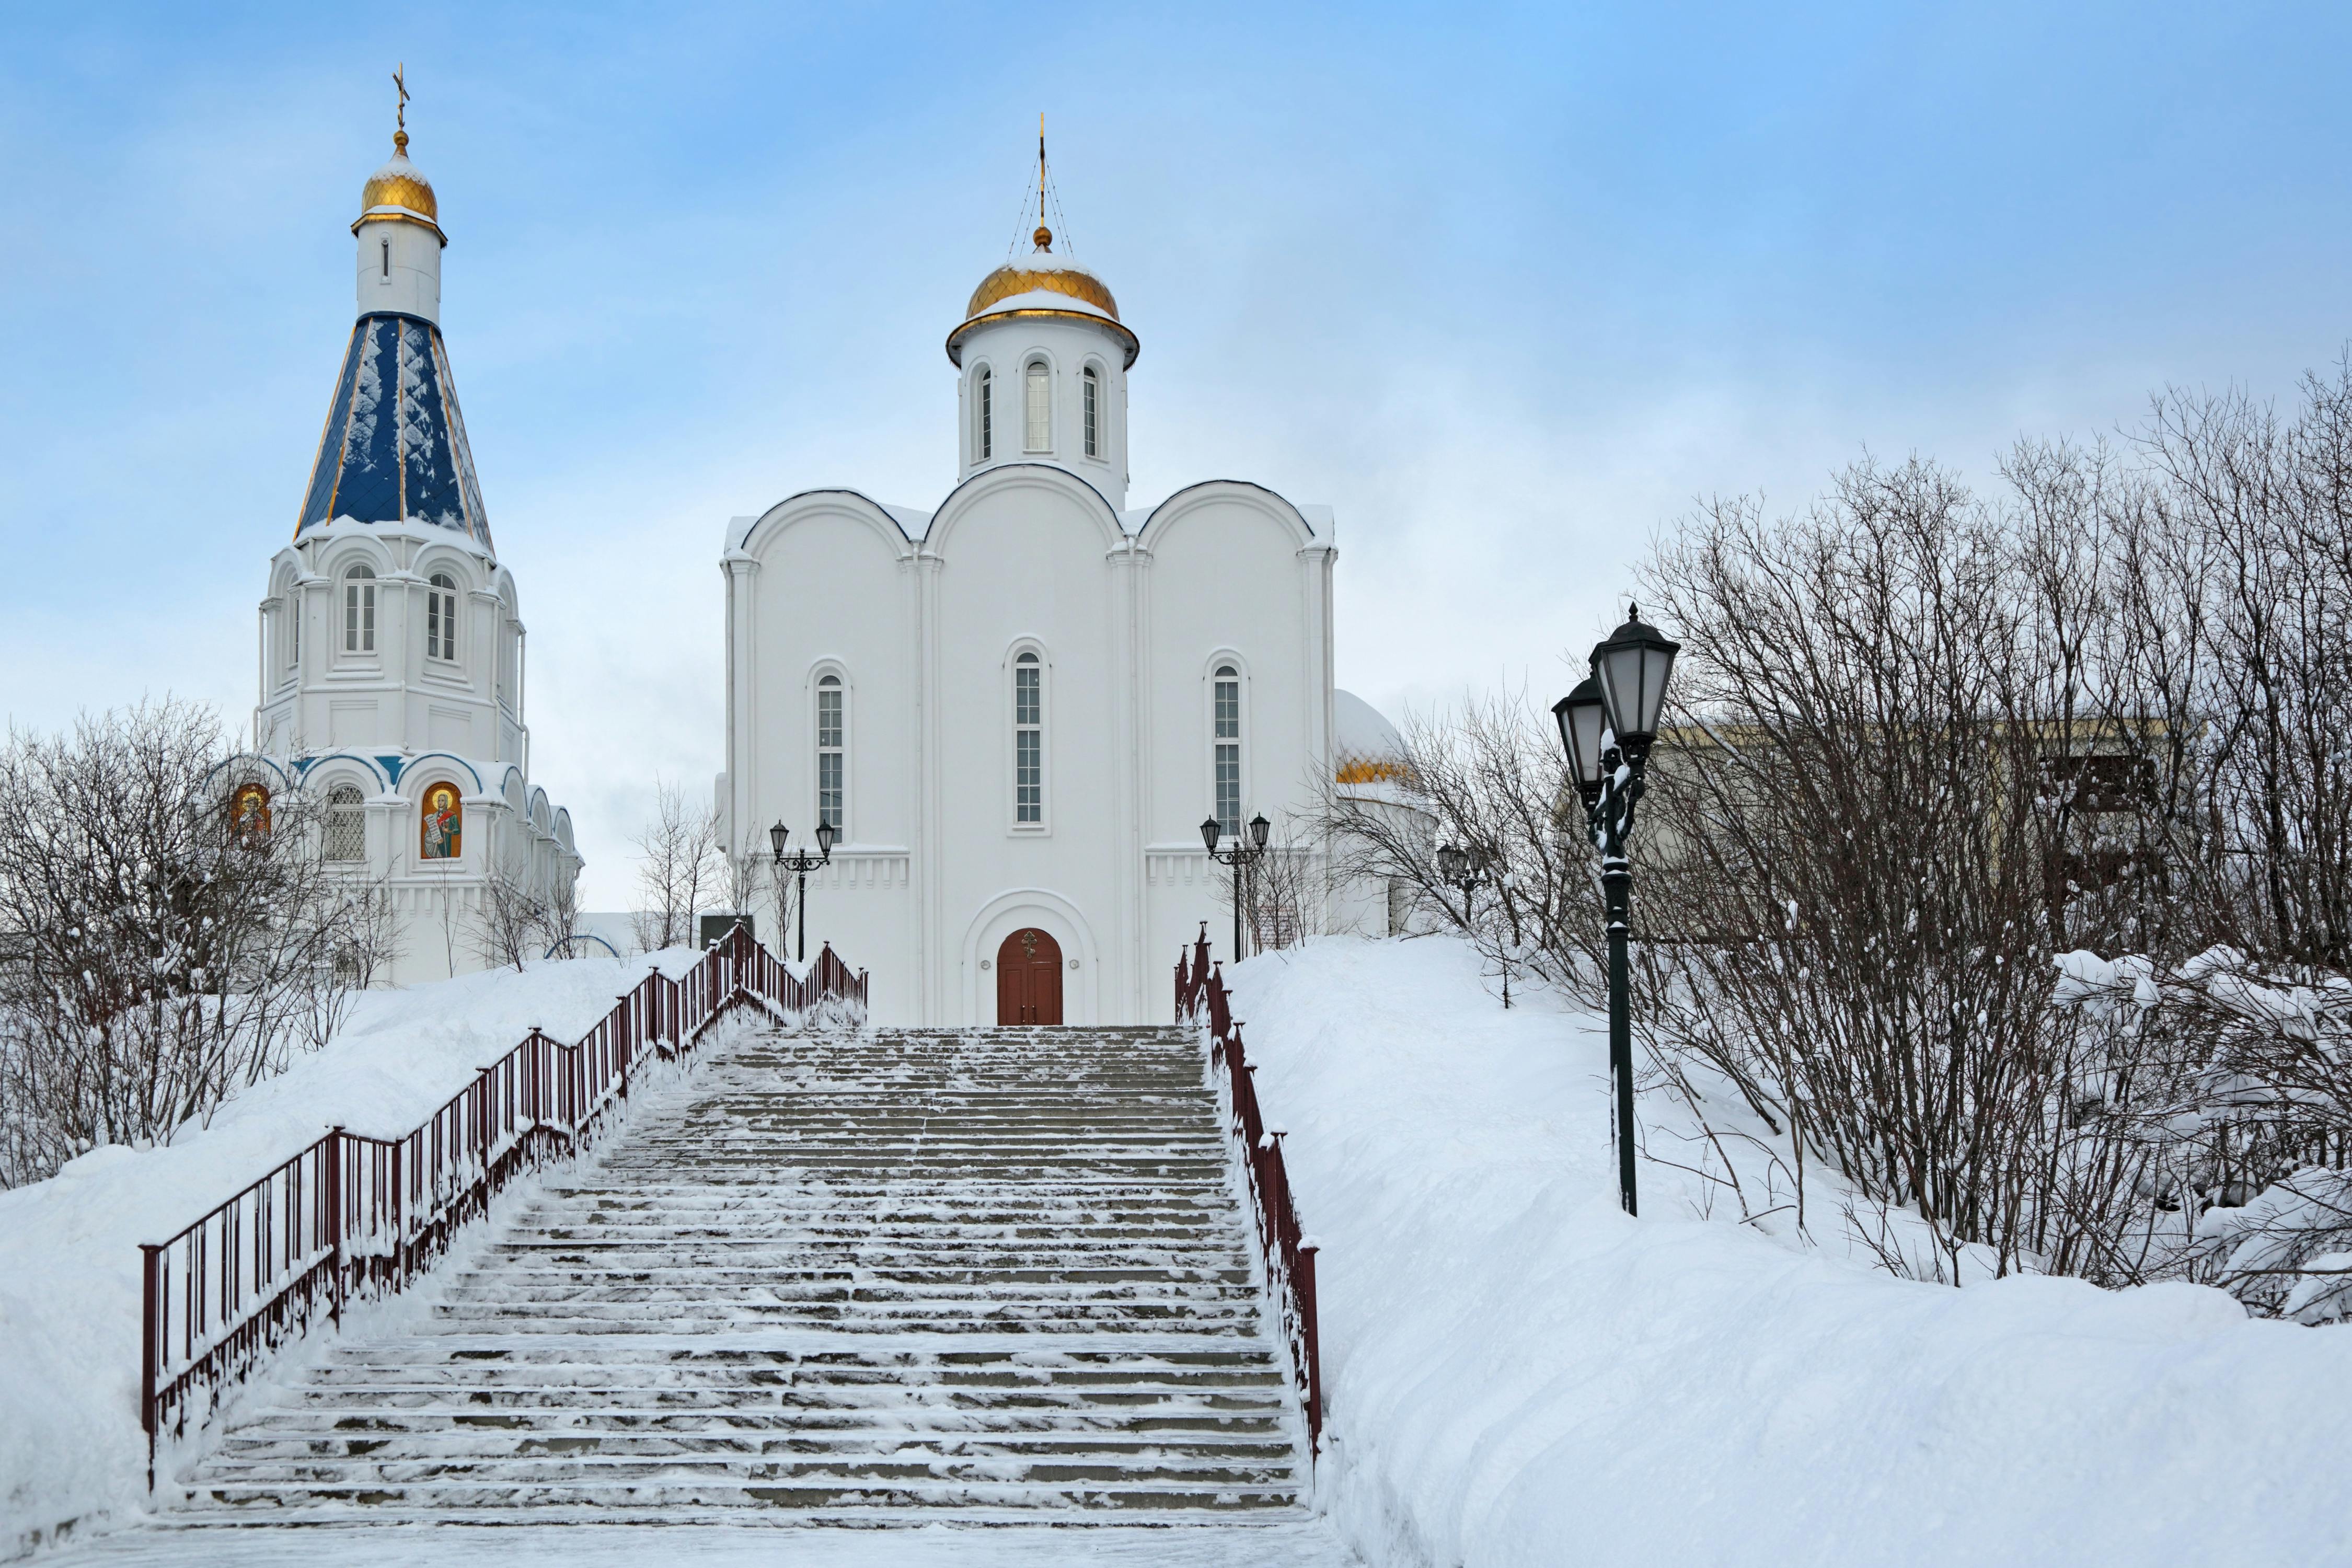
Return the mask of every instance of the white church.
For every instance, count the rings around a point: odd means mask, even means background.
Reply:
[[[806,489],[725,530],[726,763],[714,800],[728,851],[767,862],[772,828],[787,826],[793,847],[836,840],[808,880],[807,929],[870,976],[874,1017],[884,1024],[1141,1024],[1169,1019],[1175,956],[1206,921],[1220,956],[1230,956],[1229,881],[1202,840],[1206,819],[1227,851],[1261,815],[1275,825],[1271,855],[1294,858],[1315,924],[1396,929],[1386,891],[1329,886],[1311,828],[1325,787],[1386,787],[1396,731],[1333,681],[1334,516],[1243,479],[1206,479],[1150,506],[1129,507],[1127,380],[1141,346],[1103,280],[1053,247],[1041,146],[1039,221],[1025,254],[984,277],[944,343],[957,384],[956,485],[930,510],[885,503],[848,488]],[[443,232],[434,189],[407,157],[404,121],[392,160],[367,179],[355,222],[357,312],[290,542],[274,557],[260,610],[256,752],[238,764],[240,810],[293,788],[324,805],[328,855],[390,903],[397,959],[374,978],[397,984],[484,966],[475,928],[494,881],[567,908],[581,865],[569,816],[531,783],[524,632],[515,579],[496,556],[439,323]],[[784,952],[773,902],[758,916],[762,939]]]
[[[1034,249],[984,276],[943,345],[957,387],[955,486],[930,509],[887,503],[848,488],[806,489],[726,529],[727,768],[717,783],[722,830],[740,853],[761,854],[776,823],[802,846],[824,824],[838,839],[806,895],[810,930],[869,973],[877,1021],[936,1025],[1162,1023],[1172,1016],[1171,967],[1205,920],[1220,957],[1230,956],[1228,898],[1202,829],[1213,818],[1225,846],[1259,814],[1277,825],[1275,850],[1323,858],[1301,840],[1325,782],[1397,751],[1394,731],[1333,682],[1335,518],[1242,479],[1208,478],[1149,506],[1129,506],[1127,385],[1140,346],[1103,279],[1055,249],[1041,202]],[[1389,919],[1384,900],[1319,888],[1318,901],[1352,904],[1355,923]]]
[[[515,580],[496,556],[439,324],[441,255],[446,242],[432,186],[408,158],[404,118],[392,159],[366,179],[356,220],[356,314],[290,542],[272,559],[258,627],[258,697],[251,726],[257,754],[236,760],[234,787],[240,815],[265,810],[278,791],[301,790],[323,811],[326,858],[384,900],[391,917],[389,961],[372,979],[396,984],[485,967],[479,916],[494,879],[532,899],[566,902],[581,866],[569,816],[530,782],[524,629]]]

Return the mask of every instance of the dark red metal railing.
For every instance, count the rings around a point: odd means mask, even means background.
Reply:
[[[1203,1021],[1212,1037],[1212,1066],[1222,1064],[1228,1072],[1234,1135],[1243,1141],[1259,1237],[1302,1388],[1311,1446],[1318,1449],[1323,1409],[1316,1303],[1316,1244],[1302,1234],[1282,1152],[1283,1129],[1266,1126],[1254,1089],[1254,1068],[1246,1062],[1239,1023],[1234,1021],[1221,968],[1212,963],[1204,923],[1192,952],[1191,972],[1181,952],[1175,973],[1175,1003],[1179,1021]]]
[[[796,977],[740,925],[677,981],[652,971],[575,1045],[565,1045],[535,1029],[415,1130],[387,1141],[337,1128],[165,1242],[143,1246],[142,1423],[149,1441],[151,1486],[158,1438],[184,1431],[195,1395],[240,1381],[278,1344],[303,1332],[321,1310],[336,1323],[347,1300],[400,1290],[439,1258],[458,1228],[487,1212],[492,1197],[513,1175],[589,1146],[647,1058],[674,1061],[688,1053],[718,1017],[746,1005],[797,1016],[823,1006],[865,1007],[868,983],[825,947],[805,977]]]

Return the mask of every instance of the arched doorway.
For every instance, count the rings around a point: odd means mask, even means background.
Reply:
[[[1034,927],[1013,931],[1001,945],[995,961],[997,974],[997,1024],[1002,1025],[1060,1025],[1063,1021],[1063,960],[1060,946],[1050,933]]]

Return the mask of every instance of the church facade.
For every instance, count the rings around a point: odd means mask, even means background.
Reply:
[[[564,909],[581,865],[568,815],[530,782],[524,629],[515,579],[495,553],[439,324],[442,232],[434,189],[407,157],[404,126],[389,162],[367,179],[355,222],[357,311],[291,542],[273,557],[259,609],[258,696],[251,730],[257,752],[232,764],[241,811],[266,807],[272,793],[299,789],[320,808],[327,859],[383,902],[391,930],[378,984],[435,979],[486,966],[482,912],[494,892]]]
[[[987,275],[944,344],[957,386],[957,484],[929,510],[887,504],[851,489],[809,489],[728,525],[721,560],[726,593],[727,766],[716,787],[723,834],[736,854],[766,858],[772,824],[804,846],[822,821],[838,835],[829,862],[809,875],[808,930],[870,973],[877,1021],[943,1025],[1166,1022],[1176,952],[1205,920],[1222,957],[1231,923],[1223,875],[1203,846],[1202,820],[1215,819],[1227,844],[1259,813],[1276,824],[1276,853],[1298,852],[1322,782],[1334,777],[1333,578],[1337,550],[1332,513],[1242,479],[1207,479],[1146,508],[1128,505],[1127,381],[1140,347],[1101,279],[1059,254],[1041,221],[1033,252]]]

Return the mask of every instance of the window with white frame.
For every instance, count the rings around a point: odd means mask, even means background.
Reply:
[[[1214,813],[1222,835],[1238,837],[1241,831],[1241,684],[1237,668],[1229,663],[1218,666],[1213,675],[1213,773]]]
[[[344,622],[343,648],[346,653],[373,653],[375,649],[376,588],[375,574],[364,563],[352,567],[344,578]]]
[[[845,737],[844,687],[838,675],[827,673],[820,679],[817,690],[816,729],[817,798],[819,825],[832,826],[837,833],[844,827],[845,789]]]
[[[977,459],[984,461],[992,457],[992,374],[986,365],[979,369],[975,380],[974,402],[975,416],[975,448]]]
[[[356,862],[365,858],[365,828],[363,795],[358,787],[347,784],[333,787],[328,794],[323,858],[334,862]]]
[[[299,666],[300,654],[301,594],[299,588],[289,589],[286,601],[288,634],[286,645],[286,661],[289,673]]]
[[[1082,377],[1083,434],[1085,455],[1089,458],[1100,458],[1098,414],[1100,378],[1096,368],[1090,365],[1084,370]]]
[[[1013,666],[1015,825],[1043,825],[1043,667],[1035,651],[1023,651]]]
[[[454,661],[457,657],[457,584],[447,573],[436,573],[430,578],[427,594],[426,649],[428,657],[444,661]]]
[[[1031,452],[1045,452],[1051,449],[1051,401],[1050,369],[1043,361],[1029,363],[1025,374],[1025,431],[1024,450]]]

